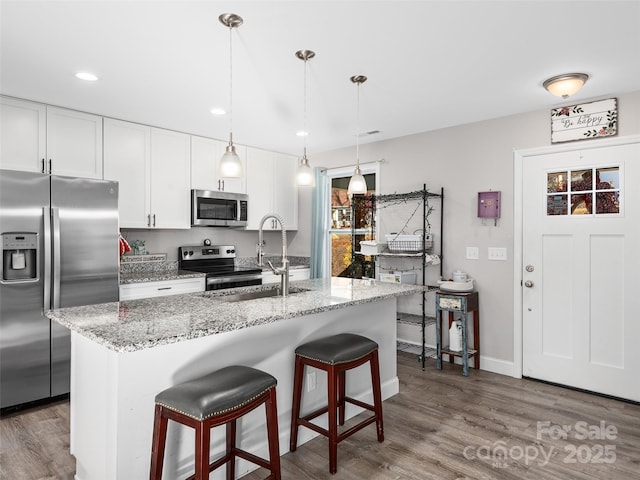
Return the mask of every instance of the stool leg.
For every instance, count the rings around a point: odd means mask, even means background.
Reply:
[[[300,410],[302,390],[302,383],[304,371],[304,365],[301,357],[296,354],[295,361],[293,392],[292,411],[291,424],[290,443],[290,451],[293,452],[297,449],[298,421],[300,417]]]
[[[226,428],[226,447],[227,455],[229,458],[226,468],[227,474],[227,480],[234,480],[235,476],[235,463],[236,435],[237,431],[236,418],[227,423]]]
[[[265,404],[266,414],[266,420],[269,449],[269,460],[271,473],[274,480],[281,480],[281,471],[279,447],[278,417],[277,410],[276,389],[272,388],[268,399]]]
[[[337,400],[339,376],[336,365],[332,365],[328,370],[328,411],[329,455],[329,469],[331,474],[335,474],[337,471],[337,452],[338,438],[337,411],[338,409]]]
[[[155,411],[152,444],[152,451],[150,473],[150,480],[161,480],[162,474],[168,419],[163,414],[163,407],[156,404]]]
[[[195,466],[196,470],[195,475],[195,480],[208,480],[209,476],[209,466],[210,434],[210,428],[202,422],[200,422],[196,425],[195,432]]]
[[[373,393],[374,405],[374,410],[376,418],[377,438],[379,442],[384,442],[384,436],[382,406],[381,390],[380,379],[379,364],[378,349],[373,351],[370,361]]]
[[[344,425],[345,421],[345,407],[346,385],[346,370],[341,370],[338,374],[338,419],[339,425]]]

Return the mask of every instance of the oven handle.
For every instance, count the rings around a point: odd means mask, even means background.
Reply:
[[[229,283],[241,281],[254,280],[262,280],[262,274],[256,274],[254,275],[241,275],[221,277],[207,277],[206,284],[216,284]]]

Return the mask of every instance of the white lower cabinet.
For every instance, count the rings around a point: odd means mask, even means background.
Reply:
[[[254,148],[247,147],[247,159],[246,178],[247,192],[249,199],[248,219],[247,230],[258,230],[260,221],[267,213],[275,213],[283,218],[286,230],[298,230],[298,188],[295,182],[297,166],[297,158],[293,156],[280,154]],[[280,230],[280,226],[276,221],[267,220],[263,226],[263,230]]]
[[[289,281],[305,280],[310,278],[310,268],[294,268],[289,270]],[[281,283],[281,275],[275,275],[271,270],[266,270],[262,272],[262,283],[266,284]],[[275,266],[279,266],[279,264],[274,264]]]
[[[175,280],[150,282],[120,285],[119,291],[120,301],[157,297],[180,294],[203,292],[205,289],[205,277],[200,278],[191,278]]]

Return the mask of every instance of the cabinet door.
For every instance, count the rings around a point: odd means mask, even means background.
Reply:
[[[234,179],[228,178],[222,179],[218,178],[217,173],[219,162],[225,150],[227,143],[222,141],[203,137],[191,136],[191,189],[213,190],[237,193],[246,193],[245,177]],[[236,146],[236,150],[243,164],[243,168],[246,173],[246,148],[242,146]]]
[[[0,168],[5,169],[44,173],[44,161],[46,154],[46,105],[4,97],[0,97],[0,139]]]
[[[274,186],[273,182],[274,174],[273,164],[274,154],[268,151],[247,147],[247,158],[246,171],[247,193],[249,197],[247,230],[258,230],[260,220],[268,213],[279,213],[273,211],[273,204]],[[267,220],[264,225],[264,230],[274,230],[273,222]]]
[[[150,127],[138,124],[105,118],[104,123],[104,179],[119,181],[119,216],[121,228],[147,228],[150,211]]]
[[[189,229],[191,224],[190,219],[190,135],[161,129],[151,128],[151,226],[157,228],[180,228]]]
[[[286,230],[298,230],[298,187],[296,183],[297,162],[297,158],[289,155],[275,154],[273,164],[274,178],[273,182],[274,186],[273,206],[273,210],[283,218]]]
[[[47,160],[51,160],[51,174],[99,179],[103,179],[102,134],[102,117],[81,112],[53,107],[47,107]]]
[[[174,280],[160,281],[120,285],[119,292],[119,297],[120,301],[158,297],[172,295],[201,292],[205,290],[205,277],[200,278],[194,278]]]

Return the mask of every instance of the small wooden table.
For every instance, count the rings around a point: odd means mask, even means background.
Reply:
[[[478,292],[460,293],[442,291],[438,290],[436,293],[436,330],[437,352],[437,368],[442,369],[442,354],[448,354],[450,363],[453,363],[455,357],[462,357],[463,375],[468,377],[469,359],[474,358],[474,368],[479,369],[480,365],[480,329]],[[462,352],[442,348],[442,330],[441,326],[442,316],[442,312],[448,312],[448,324],[450,329],[454,318],[454,313],[458,312],[461,316],[462,338]],[[467,332],[467,313],[474,313],[473,328],[473,349],[468,349]]]

